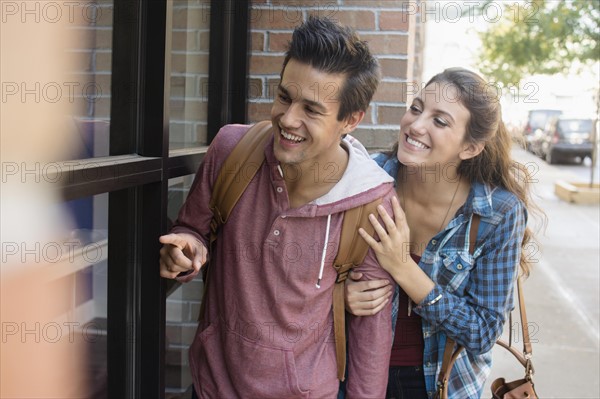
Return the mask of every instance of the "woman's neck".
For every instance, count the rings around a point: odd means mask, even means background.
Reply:
[[[409,173],[401,168],[398,174],[397,193],[402,207],[405,213],[407,222],[410,229],[410,239],[411,253],[421,255],[432,238],[444,229],[467,199],[471,184],[457,176],[433,179],[418,173]]]
[[[459,176],[456,172],[441,168],[439,170],[431,169],[402,167],[398,171],[397,182],[400,192],[403,192],[405,197],[409,197],[411,200],[420,204],[425,208],[441,206],[447,206],[454,193],[468,192],[468,186]]]

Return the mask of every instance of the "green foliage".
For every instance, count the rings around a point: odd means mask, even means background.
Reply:
[[[482,44],[482,50],[478,57],[480,70],[489,78],[504,86],[518,85],[523,77],[535,74],[552,74],[569,71],[575,61],[583,65],[597,62],[600,58],[600,0],[549,1],[543,0],[534,0],[520,3],[509,2],[503,3],[504,9],[502,16],[497,22],[491,24],[488,30],[480,33]]]

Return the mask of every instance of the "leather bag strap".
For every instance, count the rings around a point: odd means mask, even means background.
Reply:
[[[521,277],[518,276],[516,282],[517,292],[521,322],[521,326],[523,341],[523,353],[520,353],[516,348],[512,346],[512,333],[507,343],[499,338],[496,343],[510,352],[524,367],[526,372],[525,379],[530,381],[534,371],[533,365],[531,360],[532,354],[532,347],[529,332]],[[447,399],[447,384],[453,364],[457,360],[459,352],[464,348],[459,345],[453,353],[452,350],[456,342],[450,338],[447,339],[442,366],[438,380],[438,397],[441,399]],[[470,232],[470,253],[473,254],[475,240],[477,233],[473,234],[474,228],[475,216],[479,216],[474,214]],[[476,233],[479,224],[479,220],[477,220],[475,231]]]
[[[456,346],[455,340],[447,336],[447,339],[440,372],[438,376],[437,393],[438,398],[443,399],[447,398],[447,387],[452,368],[460,353],[464,349],[461,345]],[[469,252],[472,256],[474,252],[481,216],[474,213],[472,217],[469,233]]]
[[[269,119],[255,124],[246,132],[225,160],[221,167],[213,188],[209,205],[213,215],[210,225],[209,251],[212,252],[217,235],[219,227],[227,221],[230,214],[239,199],[264,162],[264,147],[272,136],[271,132],[272,124]],[[209,287],[210,262],[205,265],[203,272],[204,287],[198,320],[203,320],[205,312],[205,304]]]
[[[448,397],[447,388],[448,390],[448,382],[452,368],[456,360],[464,348],[460,345],[455,348],[455,342],[452,338],[447,338],[446,346],[445,347],[441,369],[440,373],[438,377],[437,393],[437,397],[441,399],[447,399]]]
[[[520,275],[517,279],[516,284],[519,306],[521,325],[521,329],[523,340],[523,350],[521,354],[516,348],[512,346],[512,341],[506,342],[498,339],[497,344],[508,350],[523,366],[526,370],[526,374],[525,378],[529,380],[534,373],[533,365],[531,360],[532,354],[532,347],[528,327],[528,323],[526,313],[525,303],[521,279]]]
[[[209,206],[213,214],[211,222],[211,243],[215,238],[219,227],[227,222],[229,216],[241,196],[264,162],[264,147],[271,136],[272,123],[269,119],[257,123],[248,130],[231,152],[222,165],[214,185]]]
[[[370,213],[376,214],[376,206],[381,203],[383,199],[379,199],[370,203],[345,211],[338,250],[334,263],[334,267],[337,273],[336,283],[333,292],[333,308],[334,330],[338,376],[339,381],[344,381],[346,364],[346,345],[345,322],[344,287],[343,283],[346,279],[351,269],[361,264],[364,260],[369,248],[368,244],[358,233],[358,228],[361,227],[365,229],[369,235],[373,235],[374,229],[368,219]]]

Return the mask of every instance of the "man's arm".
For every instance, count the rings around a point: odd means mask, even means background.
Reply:
[[[392,343],[391,302],[390,300],[381,311],[374,315],[361,317],[348,314],[348,370],[347,393],[348,398],[385,398],[388,376],[389,361]],[[364,263],[355,270],[361,272],[363,280],[389,280],[395,286],[390,275],[381,268],[372,249],[368,250]],[[391,208],[390,201],[392,193],[383,200],[384,208],[389,211]]]
[[[197,172],[188,196],[180,210],[170,234],[160,237],[160,241],[163,245],[160,263],[161,276],[168,278],[176,278],[183,283],[192,280],[198,273],[202,264],[206,261],[210,228],[210,224],[213,214],[209,207],[213,186],[221,166],[227,156],[248,127],[240,125],[230,126],[221,129],[211,144]]]

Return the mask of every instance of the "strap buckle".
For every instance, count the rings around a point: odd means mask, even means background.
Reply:
[[[444,378],[443,381],[438,380],[436,386],[437,384],[437,389],[435,394],[434,397],[435,399],[439,399],[443,398],[443,395],[447,385],[447,381],[448,382],[446,378]]]
[[[213,214],[213,218],[216,219],[217,224],[219,224],[220,225],[225,223],[226,221],[224,217],[222,215],[218,206],[216,206],[211,209],[211,210]]]
[[[347,264],[337,265],[333,265],[337,272],[337,275],[335,283],[340,283],[345,281],[348,277],[349,273],[354,265],[353,263],[345,263]]]
[[[535,371],[532,363],[530,358],[528,358],[526,362],[525,371],[526,369],[526,374],[525,378],[530,381],[532,380],[532,377]]]
[[[213,214],[213,216],[210,222],[210,229],[212,233],[216,236],[219,226],[223,225],[226,221],[223,217],[218,207],[216,206],[211,208],[211,210]]]

